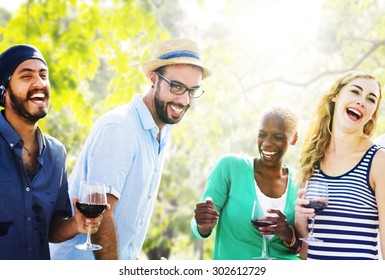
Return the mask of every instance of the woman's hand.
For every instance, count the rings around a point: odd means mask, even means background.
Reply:
[[[292,232],[287,222],[286,217],[280,210],[274,209],[269,209],[266,211],[270,214],[274,214],[276,215],[267,216],[263,218],[267,221],[270,221],[275,224],[269,226],[263,227],[259,227],[258,229],[261,233],[263,235],[277,235],[283,241],[289,242],[292,238]]]
[[[194,216],[198,226],[198,229],[202,236],[206,236],[210,234],[211,230],[215,225],[217,221],[219,218],[219,214],[216,209],[214,202],[210,199],[206,199],[206,201],[197,203],[194,211],[195,215],[196,216]]]
[[[308,234],[308,218],[314,216],[315,212],[313,208],[307,208],[303,206],[309,204],[309,200],[305,199],[304,196],[306,192],[306,189],[302,188],[298,190],[298,196],[295,202],[295,221],[296,227],[299,232],[301,236],[306,237]]]

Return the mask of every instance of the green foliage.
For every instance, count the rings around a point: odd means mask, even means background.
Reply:
[[[67,146],[69,157],[69,170],[71,170],[77,155],[87,135],[89,129],[97,117],[109,109],[130,100],[133,94],[141,92],[141,87],[146,81],[138,66],[143,62],[143,49],[145,49],[160,37],[166,37],[167,32],[160,31],[156,24],[156,20],[150,11],[146,11],[140,6],[141,1],[115,1],[108,6],[103,0],[84,1],[76,0],[67,1],[30,0],[19,9],[0,34],[4,39],[0,45],[2,49],[17,43],[27,43],[35,45],[40,49],[45,57],[50,68],[51,93],[51,102],[50,117],[40,124],[45,131],[61,140]]]

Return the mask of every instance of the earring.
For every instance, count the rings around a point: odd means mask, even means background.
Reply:
[[[152,83],[151,88],[154,88],[154,84],[153,85]]]

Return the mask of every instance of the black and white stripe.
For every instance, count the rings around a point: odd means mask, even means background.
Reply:
[[[314,233],[314,237],[324,240],[324,242],[314,243],[309,243],[308,255],[308,259],[331,259],[335,260],[372,259],[378,259],[378,243],[377,239],[379,223],[378,218],[378,213],[375,194],[370,185],[369,176],[372,159],[380,146],[373,145],[366,153],[358,164],[350,171],[340,176],[334,177],[327,175],[317,168],[312,178],[326,182],[329,188],[329,202],[327,208],[320,213],[316,217]]]

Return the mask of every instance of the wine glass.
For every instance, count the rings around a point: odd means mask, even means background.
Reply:
[[[275,214],[272,214],[265,212],[258,207],[258,201],[254,200],[251,218],[251,222],[254,227],[258,230],[259,227],[265,227],[277,224],[272,221],[268,220],[266,220],[266,217],[271,216],[275,216]],[[254,257],[254,259],[274,259],[274,257],[272,257],[268,254],[267,250],[268,236],[266,235],[262,235],[262,252],[260,256],[258,257]]]
[[[308,180],[306,183],[306,192],[304,198],[309,199],[309,204],[303,206],[307,208],[314,208],[315,212],[314,216],[310,217],[311,223],[310,230],[309,234],[307,238],[302,238],[300,239],[306,242],[323,242],[323,240],[315,238],[313,234],[314,234],[314,228],[315,218],[316,214],[318,214],[326,208],[328,204],[328,187],[327,183],[316,180]]]
[[[76,204],[77,209],[85,216],[88,218],[95,218],[103,213],[107,206],[107,200],[105,188],[105,184],[95,183],[91,183],[82,181],[80,184],[79,195],[79,200]],[[98,250],[102,249],[102,245],[94,244],[91,241],[90,225],[89,224],[86,242],[83,244],[79,244],[75,245],[76,248],[82,250]]]

